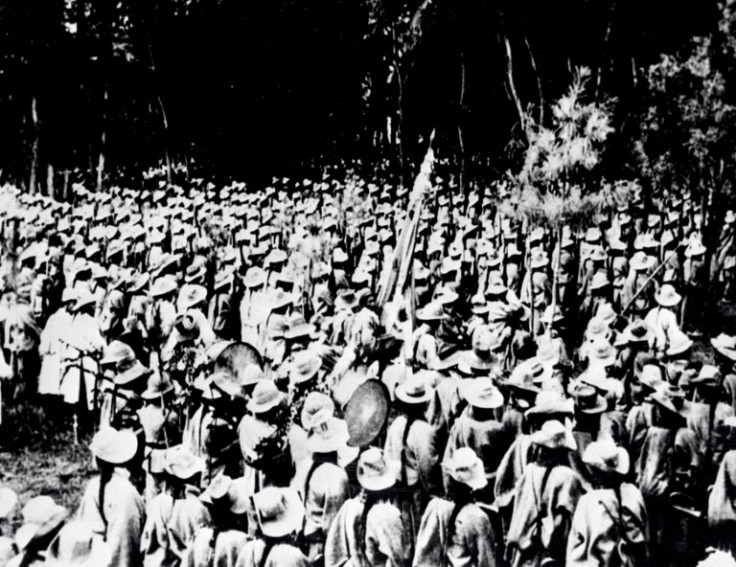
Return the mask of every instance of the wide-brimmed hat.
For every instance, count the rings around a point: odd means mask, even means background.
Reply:
[[[302,527],[305,511],[298,492],[290,488],[268,487],[253,495],[253,502],[257,515],[260,529],[264,536],[272,538],[281,538],[299,531]]]
[[[234,280],[234,275],[232,271],[226,270],[221,270],[216,274],[213,289],[213,291],[220,291],[228,289],[233,284]]]
[[[632,269],[636,271],[643,271],[653,267],[652,258],[642,251],[637,251],[632,257],[629,264]]]
[[[483,378],[467,379],[463,380],[460,384],[460,392],[463,398],[473,407],[488,409],[495,409],[503,406],[504,402],[503,396],[491,379],[482,377]]]
[[[323,418],[315,419],[311,427],[308,432],[307,443],[307,448],[313,453],[327,453],[336,452],[346,447],[349,439],[349,434],[346,423],[344,421],[328,415],[325,411]]]
[[[103,355],[99,362],[102,365],[116,365],[123,362],[131,362],[135,360],[135,354],[132,348],[128,344],[115,340],[105,347],[103,351]]]
[[[121,465],[126,463],[133,459],[137,452],[138,448],[138,441],[136,435],[130,430],[120,430],[110,427],[104,427],[95,434],[90,445],[90,449],[94,456],[103,461],[115,465]]]
[[[87,525],[77,520],[73,520],[63,526],[47,550],[44,565],[54,567],[97,567],[109,564],[112,558],[112,554],[108,544],[98,537],[94,533]]]
[[[282,263],[286,262],[288,258],[286,252],[280,249],[273,249],[269,253],[264,260],[264,262],[266,265]]]
[[[301,413],[301,422],[304,429],[308,431],[322,420],[334,416],[335,404],[329,396],[320,392],[313,391],[308,394],[304,402]]]
[[[199,304],[204,302],[207,298],[207,291],[205,287],[193,284],[189,284],[184,286],[181,292],[178,303],[181,309],[186,310]]]
[[[247,409],[253,413],[264,413],[276,407],[285,399],[284,393],[279,390],[273,381],[269,380],[261,380],[256,385],[253,391],[252,396],[247,405]]]
[[[610,286],[610,282],[606,274],[599,271],[594,274],[591,282],[590,287],[591,291],[594,291],[606,288]]]
[[[540,388],[535,385],[534,375],[533,370],[527,365],[519,365],[512,371],[510,377],[502,384],[506,387],[514,391],[524,394],[536,395],[540,392]],[[539,367],[542,371],[544,370],[540,362]]]
[[[444,319],[444,313],[440,304],[435,302],[433,302],[418,310],[417,311],[416,316],[419,321],[438,321]]]
[[[414,373],[406,381],[398,386],[395,391],[395,397],[399,400],[406,404],[422,404],[427,402],[432,398],[433,390],[426,380],[425,375],[418,373]]]
[[[182,443],[164,450],[163,461],[164,471],[171,476],[182,480],[186,480],[191,478],[197,474],[204,472],[206,468],[206,464],[204,459],[195,455]]]
[[[660,408],[665,410],[671,414],[686,419],[689,417],[691,408],[685,398],[686,394],[682,389],[666,382],[664,382],[656,388],[655,392],[649,395],[648,400],[655,404]]]
[[[604,340],[608,341],[611,337],[613,332],[608,324],[602,319],[594,317],[588,323],[585,333],[585,339],[589,342],[595,342],[599,340]]]
[[[250,510],[249,485],[249,481],[245,478],[240,478],[234,479],[223,473],[219,473],[210,483],[199,499],[206,504],[229,510],[232,514],[239,515],[245,514]]]
[[[240,385],[243,387],[248,387],[265,380],[265,374],[258,364],[251,363],[239,372]]]
[[[639,374],[638,379],[639,383],[654,391],[664,383],[662,371],[661,367],[655,364],[645,364]]]
[[[702,367],[697,377],[690,379],[690,384],[698,386],[709,386],[714,387],[720,385],[721,375],[720,370],[714,365],[705,364]]]
[[[246,288],[253,288],[265,285],[267,281],[267,277],[266,273],[261,267],[254,266],[249,268],[247,272],[243,281]]]
[[[597,243],[602,237],[601,230],[597,227],[589,227],[585,233],[584,238],[586,242],[591,243]]]
[[[552,449],[556,449],[565,448],[574,450],[576,448],[574,440],[570,432],[563,423],[557,420],[549,420],[544,422],[541,428],[537,431],[531,434],[530,439],[533,444]]]
[[[148,379],[147,389],[141,394],[141,398],[146,401],[152,401],[159,400],[175,391],[174,385],[171,381],[166,379],[159,373],[152,373]]]
[[[508,288],[500,277],[493,277],[487,286],[485,293],[489,295],[495,296],[502,295],[508,292]]]
[[[564,316],[559,306],[557,305],[553,306],[551,305],[546,307],[539,321],[545,324],[550,324],[562,321],[564,320]]]
[[[200,281],[205,278],[207,273],[207,269],[205,264],[201,262],[195,262],[186,268],[184,278],[186,283],[191,284]]]
[[[348,257],[344,250],[338,247],[333,250],[332,260],[334,264],[343,264],[348,261]]]
[[[128,386],[134,382],[143,379],[147,379],[153,372],[152,370],[145,367],[140,361],[136,360],[133,365],[123,371],[116,374],[113,381],[114,381],[115,385],[122,387]]]
[[[702,255],[708,250],[699,239],[691,239],[689,243],[684,252],[685,256],[689,258]]]
[[[471,299],[471,310],[473,314],[478,315],[483,315],[488,313],[489,307],[484,295],[480,294],[475,294]]]
[[[622,341],[631,344],[639,344],[648,343],[651,337],[651,333],[649,327],[643,320],[639,319],[630,323],[624,330],[620,336]]]
[[[682,296],[676,292],[675,288],[670,284],[663,284],[655,294],[654,298],[660,306],[667,307],[672,307],[680,303]]]
[[[572,392],[576,410],[586,414],[599,414],[607,411],[607,402],[598,392],[595,387],[582,383],[577,383]]]
[[[667,356],[671,357],[681,355],[688,352],[693,346],[693,341],[684,332],[675,332],[670,340],[670,344],[666,352]]]
[[[269,306],[271,310],[275,310],[283,308],[294,304],[295,298],[292,294],[287,292],[282,289],[277,289],[275,293],[269,299]]]
[[[716,337],[711,339],[710,341],[715,350],[727,358],[736,361],[736,336],[732,336],[722,333]]]
[[[28,522],[23,525],[16,531],[15,540],[16,545],[21,552],[23,552],[30,547],[32,543],[37,542],[33,547],[44,546],[48,546],[48,538],[60,529],[69,516],[69,512],[65,507],[57,505],[51,498],[49,505],[44,516],[39,518],[37,522]]]
[[[315,350],[308,349],[298,352],[294,356],[289,376],[291,383],[303,383],[317,376],[322,366],[322,358]]]
[[[97,297],[91,293],[82,291],[78,294],[75,303],[73,307],[73,311],[78,311],[87,306],[91,305],[95,305],[97,301]]]
[[[295,341],[306,339],[316,339],[318,336],[313,325],[307,322],[302,315],[297,315],[289,321],[288,329],[284,333],[284,340]]]
[[[210,378],[210,383],[222,393],[234,398],[244,396],[242,384],[239,377],[228,371],[217,371]]]
[[[530,269],[540,269],[545,267],[549,264],[549,260],[546,254],[540,249],[536,249],[532,251],[530,262]]]
[[[143,291],[150,282],[150,276],[147,272],[139,275],[129,287],[128,292],[133,295],[138,294]]]
[[[158,298],[173,293],[178,287],[176,280],[173,276],[166,275],[156,279],[152,285],[150,293],[153,298]]]
[[[466,485],[474,490],[479,490],[487,486],[488,481],[485,475],[484,466],[482,461],[470,447],[461,447],[456,450],[451,458],[447,459],[442,462],[442,468],[453,479],[458,482]]]
[[[608,340],[602,338],[594,340],[589,346],[588,351],[588,357],[589,365],[609,366],[615,363],[616,359],[616,352]]]
[[[372,491],[380,491],[389,489],[396,484],[397,478],[396,474],[397,468],[393,463],[389,463],[386,458],[383,450],[378,448],[370,448],[360,455],[357,468],[357,480],[364,489]]]
[[[200,328],[193,316],[188,314],[184,314],[178,316],[175,320],[174,327],[178,334],[179,341],[189,341],[197,339],[200,335]]]

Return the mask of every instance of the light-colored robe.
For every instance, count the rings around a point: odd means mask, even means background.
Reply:
[[[144,525],[145,511],[143,500],[129,480],[129,474],[122,469],[116,469],[104,489],[104,520],[101,512],[99,499],[100,481],[99,476],[92,479],[87,486],[81,501],[77,514],[79,520],[84,523],[98,536],[108,543],[111,553],[110,567],[140,567],[142,560],[140,552],[140,542]]]
[[[571,468],[564,466],[555,466],[548,475],[546,484],[542,488],[542,482],[546,472],[546,468],[532,462],[527,467],[517,487],[514,509],[509,525],[507,541],[512,550],[511,567],[538,567],[541,561],[548,556],[551,547],[565,540],[568,534],[560,531],[559,522],[562,516],[566,513],[571,519],[583,490],[581,479]]]
[[[640,491],[633,485],[625,483],[620,486],[621,501],[620,506],[614,489],[596,489],[580,497],[573,519],[567,546],[567,567],[583,567],[625,565],[631,567],[636,567],[630,544],[641,545],[649,542],[647,511]],[[624,530],[623,536],[619,534],[621,526]]]
[[[499,552],[497,539],[488,516],[475,504],[466,505],[457,515],[452,539],[448,542],[449,522],[455,506],[454,502],[439,498],[431,500],[423,516],[417,539],[412,567],[433,567],[437,566],[458,567],[494,567],[499,564],[498,559]]]
[[[360,496],[347,501],[340,510],[334,521],[328,534],[325,549],[325,567],[338,567],[348,564],[352,567],[403,567],[409,564],[408,545],[409,537],[402,522],[400,510],[393,505],[385,502],[375,504],[367,514],[364,543],[359,541],[358,524],[364,504]]]

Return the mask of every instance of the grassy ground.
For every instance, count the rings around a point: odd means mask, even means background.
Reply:
[[[37,410],[26,410],[27,421],[34,424],[33,431],[24,431],[25,443],[23,439],[17,440],[12,448],[8,447],[0,451],[0,485],[9,487],[18,493],[19,503],[9,521],[8,531],[14,531],[22,522],[21,513],[23,505],[34,496],[45,495],[53,497],[57,503],[63,505],[72,513],[77,509],[83,488],[94,473],[94,468],[88,448],[89,439],[81,440],[79,444],[74,444],[71,432],[61,428],[54,430],[44,426]]]

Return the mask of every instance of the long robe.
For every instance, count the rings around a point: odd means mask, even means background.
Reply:
[[[412,567],[433,567],[437,566],[458,567],[494,567],[500,564],[498,540],[487,515],[476,504],[468,504],[459,511],[456,518],[452,537],[448,542],[449,523],[456,503],[440,498],[434,498],[430,502],[423,516],[417,539],[415,555],[412,563]]]
[[[62,355],[65,349],[62,339],[69,330],[72,320],[72,316],[65,308],[61,308],[50,316],[40,337],[39,354],[42,358],[38,389],[40,394],[58,395],[60,392]]]
[[[349,493],[348,476],[344,469],[335,464],[328,462],[323,462],[317,466],[309,480],[309,486],[306,486],[307,476],[313,460],[307,459],[299,464],[294,478],[292,482],[292,488],[296,489],[302,497],[305,507],[304,536],[308,538],[325,538],[341,507],[348,499]]]
[[[358,523],[365,505],[361,496],[346,501],[333,522],[328,534],[325,547],[325,567],[337,567],[345,565],[347,561],[351,567],[403,567],[408,564],[406,526],[403,525],[400,510],[391,504],[383,502],[375,504],[368,513],[366,521],[364,542],[359,542]]]
[[[96,320],[92,316],[85,314],[79,314],[74,316],[72,323],[63,340],[67,343],[62,361],[63,367],[60,391],[67,403],[72,404],[78,403],[80,398],[80,383],[83,374],[85,391],[88,408],[92,410],[94,395],[94,390],[99,367],[92,354],[101,352],[105,346],[105,341],[99,331]]]
[[[620,488],[620,504],[614,489],[597,489],[589,492],[581,497],[574,514],[567,547],[567,567],[614,566],[625,565],[629,567],[636,567],[630,544],[639,545],[648,543],[648,518],[642,495],[634,485],[623,483]]]
[[[449,439],[444,454],[444,461],[450,460],[458,448],[467,447],[472,448],[483,462],[486,477],[492,492],[495,481],[496,471],[505,454],[513,441],[508,434],[507,430],[501,422],[496,420],[479,421],[473,418],[469,408],[466,408],[454,423],[450,432]]]
[[[235,567],[242,551],[250,539],[244,532],[236,530],[226,530],[216,534],[210,526],[198,531],[188,545],[181,562],[181,567]]]
[[[511,551],[511,567],[539,567],[542,561],[554,552],[554,548],[567,540],[568,534],[565,529],[564,516],[572,518],[579,499],[583,492],[581,480],[573,470],[565,466],[555,466],[550,470],[535,463],[531,463],[527,467],[517,487],[514,510],[510,521],[507,541]],[[560,560],[564,557],[553,557]],[[546,475],[546,483],[542,484]]]
[[[143,567],[177,567],[179,563],[179,557],[171,550],[171,538],[169,532],[169,522],[173,509],[174,500],[169,494],[160,494],[152,499],[146,508],[146,520],[141,539],[141,552],[143,556]]]
[[[108,543],[111,553],[110,567],[140,567],[142,560],[140,549],[141,537],[144,525],[145,511],[143,500],[130,481],[127,472],[122,469],[115,469],[104,490],[104,517],[101,511],[99,499],[100,476],[93,478],[88,484],[81,501],[77,514],[80,521],[84,523],[98,536]]]
[[[297,547],[286,544],[280,544],[272,547],[267,558],[263,557],[266,545],[260,538],[249,542],[243,547],[238,557],[236,567],[308,567],[309,563],[307,559]]]
[[[733,494],[736,490],[736,450],[730,450],[724,456],[708,499],[708,523],[713,537],[712,545],[721,550],[732,554],[736,553],[736,539],[733,534],[736,533],[736,499]]]

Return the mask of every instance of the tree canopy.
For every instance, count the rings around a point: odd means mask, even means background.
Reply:
[[[424,156],[428,134],[435,129],[438,156],[451,159],[471,181],[502,172],[523,158],[525,115],[548,128],[554,119],[551,105],[567,91],[574,68],[587,67],[590,95],[594,101],[616,101],[611,114],[617,137],[609,144],[616,155],[604,166],[647,176],[680,157],[663,147],[669,124],[676,128],[682,114],[703,139],[676,146],[707,170],[713,144],[727,145],[719,126],[731,116],[728,86],[734,72],[730,7],[711,1],[693,7],[656,0],[644,3],[627,0],[491,3],[478,0],[267,0],[4,0],[0,4],[0,163],[4,178],[44,192],[59,185],[64,171],[92,183],[115,182],[122,173],[136,179],[149,167],[176,165],[188,175],[255,180],[306,174],[324,165],[360,159],[367,168],[382,165],[396,181],[410,179]],[[704,106],[690,99],[694,87],[712,93]],[[632,150],[625,141],[633,136],[641,144]],[[663,96],[679,84],[678,98]],[[684,172],[670,172],[685,184]],[[692,38],[700,38],[688,55]]]

